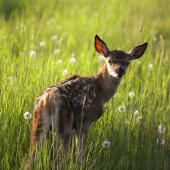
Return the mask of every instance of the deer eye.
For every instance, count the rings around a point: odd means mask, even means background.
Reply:
[[[129,61],[127,64],[127,67],[130,63]]]
[[[110,59],[109,61],[108,61],[111,66],[112,64],[111,60]]]

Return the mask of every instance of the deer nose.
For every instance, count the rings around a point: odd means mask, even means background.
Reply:
[[[118,74],[123,75],[125,74],[125,70],[121,67],[119,67],[118,70]]]

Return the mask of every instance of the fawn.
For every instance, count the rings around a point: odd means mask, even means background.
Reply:
[[[43,144],[44,139],[48,136],[50,130],[53,125],[53,131],[56,132],[57,144],[56,152],[59,147],[60,147],[61,137],[63,142],[63,147],[66,148],[70,140],[73,136],[74,128],[76,131],[76,145],[81,140],[83,144],[82,148],[85,148],[89,130],[92,123],[98,120],[102,115],[104,111],[104,104],[111,99],[116,92],[118,87],[127,68],[131,60],[137,59],[141,57],[144,53],[147,47],[147,43],[136,47],[127,53],[123,51],[117,49],[110,51],[104,42],[96,35],[95,38],[95,48],[98,53],[104,56],[106,62],[102,68],[98,73],[93,76],[89,77],[83,77],[76,75],[71,76],[59,84],[48,88],[41,92],[37,98],[35,103],[35,107],[33,115],[33,124],[31,134],[31,153],[33,161],[35,156],[36,148],[39,149]]]

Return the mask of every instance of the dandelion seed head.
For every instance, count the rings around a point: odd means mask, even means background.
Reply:
[[[104,59],[105,58],[101,55],[99,56],[98,57],[98,62],[102,62]]]
[[[129,92],[129,97],[134,97],[135,95],[135,93],[133,92]]]
[[[157,141],[158,145],[160,142],[160,144],[164,144],[165,142],[166,141],[160,138],[158,138]]]
[[[76,63],[76,58],[72,57],[70,60],[71,63]]]
[[[51,40],[54,40],[52,41],[57,40],[58,37],[55,35],[51,37]]]
[[[119,106],[118,111],[121,112],[125,112],[126,108],[124,105],[120,105],[122,106]]]
[[[43,41],[40,42],[40,47],[43,47],[47,44]]]
[[[57,48],[54,52],[55,55],[59,54],[60,52],[59,48],[58,50]]]
[[[31,119],[32,115],[31,113],[27,112],[24,113],[24,118],[27,119]]]
[[[70,54],[71,57],[75,57],[75,54],[73,53]]]
[[[141,62],[141,61],[138,60],[137,63],[139,65],[143,64]]]
[[[60,59],[58,60],[57,61],[58,64],[62,64],[62,60]]]
[[[68,75],[68,70],[64,70],[63,73],[64,76]]]
[[[161,125],[159,125],[158,128],[158,132],[160,133],[164,133],[166,130],[166,128]]]
[[[139,111],[137,109],[134,113],[135,116],[139,114]]]
[[[30,51],[29,56],[32,57],[36,56],[36,52],[34,51]]]
[[[109,148],[111,144],[109,141],[105,141],[104,143],[103,141],[102,147],[105,148]]]
[[[59,44],[62,42],[59,40],[57,40],[56,43]]]
[[[155,37],[153,37],[153,41],[157,42],[155,41],[159,40]]]
[[[10,76],[9,78],[8,76],[8,80],[12,81],[13,79],[14,78]]]
[[[10,60],[7,59],[4,61],[8,62]]]
[[[94,15],[96,18],[98,16],[98,12],[95,12]]]
[[[116,97],[120,97],[122,95],[118,93],[114,93],[116,94],[114,96]]]
[[[150,64],[148,65],[149,71],[152,71],[154,68],[153,64]]]
[[[140,117],[136,117],[138,118],[136,119],[138,123],[141,119],[142,121],[142,116],[138,116]]]

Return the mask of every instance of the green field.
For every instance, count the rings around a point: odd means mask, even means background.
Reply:
[[[100,58],[94,47],[94,38],[97,33],[106,43],[109,49],[112,50],[117,48],[127,52],[138,45],[148,42],[148,47],[144,55],[138,60],[132,61],[121,84],[118,89],[118,94],[113,97],[105,106],[105,111],[103,116],[95,123],[91,127],[87,143],[86,156],[85,160],[75,159],[75,147],[68,153],[68,159],[63,166],[66,170],[80,169],[101,170],[166,170],[170,169],[170,104],[169,100],[170,88],[170,21],[169,19],[170,5],[169,1],[147,0],[140,1],[138,0],[107,0],[103,1],[89,0],[73,1],[75,0],[53,0],[49,1],[43,0],[0,0],[0,7],[0,100],[0,169],[5,170],[14,170],[23,169],[29,157],[29,152],[30,134],[32,126],[32,119],[24,119],[24,113],[27,112],[33,113],[36,98],[45,88],[59,83],[69,76],[74,74],[78,74],[82,76],[88,76],[93,75],[98,72],[104,63]],[[49,169],[49,163],[52,159],[56,142],[52,133],[41,151],[37,153],[37,163],[33,169]],[[111,141],[110,147],[106,149],[102,148],[103,141]],[[127,109],[123,112],[119,112],[118,109],[123,104]],[[129,92],[133,92],[135,96],[129,98]],[[72,57],[76,59],[75,63],[69,62]],[[63,71],[68,69],[68,74],[64,76]],[[158,128],[161,124],[163,128],[162,131]],[[135,114],[137,109],[139,113]]]

